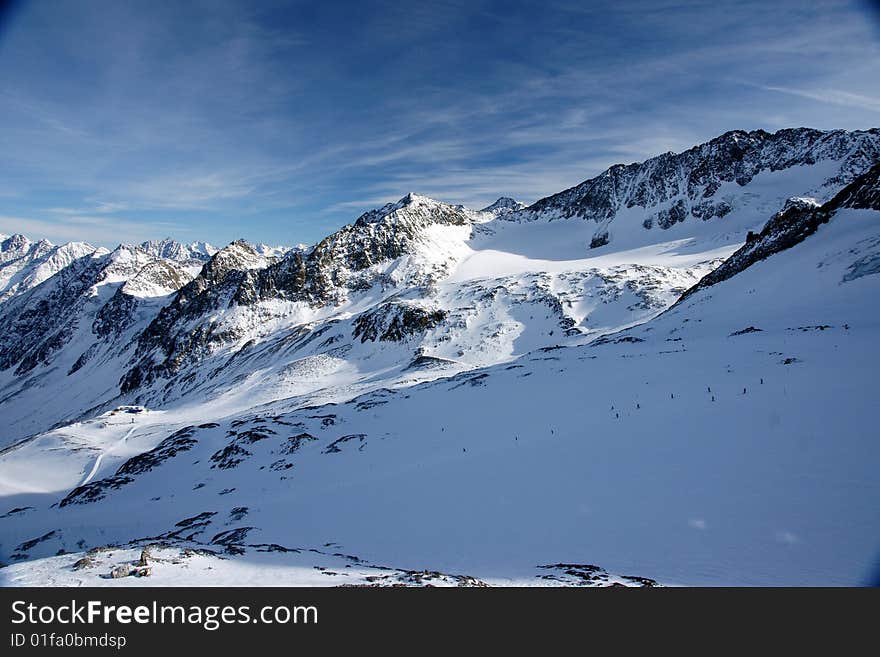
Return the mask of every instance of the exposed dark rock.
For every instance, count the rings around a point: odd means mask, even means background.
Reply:
[[[198,441],[193,437],[197,431],[197,427],[189,426],[181,429],[169,436],[153,449],[129,459],[117,470],[116,475],[135,475],[150,471],[168,459],[173,457],[182,452],[190,450]]]
[[[358,450],[362,450],[364,446],[364,442],[367,437],[366,434],[353,434],[340,437],[328,445],[323,452],[324,454],[337,453],[341,452],[341,445],[352,440],[357,440],[359,444]]]
[[[760,332],[762,331],[762,329],[751,326],[746,327],[746,328],[732,332],[729,337],[739,336],[751,333]]]
[[[210,526],[212,519],[218,512],[214,512],[206,511],[180,521],[175,524],[176,529],[163,534],[161,538],[172,539],[178,539],[193,540]]]
[[[195,526],[207,524],[212,517],[216,515],[216,512],[201,512],[195,516],[189,517],[175,523],[175,527],[189,528]]]
[[[591,249],[596,248],[607,245],[609,242],[609,234],[607,231],[603,231],[593,236],[589,245]]]
[[[72,490],[59,504],[60,507],[65,507],[71,504],[84,504],[94,502],[103,499],[108,491],[117,489],[134,481],[133,477],[127,476],[110,476],[78,487]]]
[[[218,533],[212,538],[211,543],[214,544],[228,546],[234,544],[241,544],[246,538],[249,532],[255,528],[251,527],[242,527]]]
[[[669,208],[661,210],[657,213],[657,223],[662,229],[667,229],[678,223],[682,222],[687,218],[688,214],[687,207],[683,199],[679,199]]]
[[[119,335],[132,324],[134,312],[138,305],[138,299],[123,292],[122,287],[119,287],[109,301],[98,311],[92,325],[92,332],[102,339],[112,335]]]
[[[821,225],[830,221],[838,210],[844,208],[880,210],[880,160],[866,172],[856,178],[825,204],[819,206],[807,199],[790,199],[783,209],[771,218],[757,236],[753,234],[750,240],[732,255],[719,267],[707,275],[682,295],[676,305],[696,292],[728,279],[758,262],[798,244],[816,232]]]
[[[241,519],[248,514],[249,508],[245,506],[239,506],[231,509],[229,513],[229,521],[235,522]]]
[[[130,576],[132,574],[132,570],[130,564],[121,564],[112,568],[110,572],[110,577],[113,579],[118,579]]]
[[[56,535],[57,531],[52,530],[36,538],[21,543],[16,549],[17,552],[27,552],[37,545],[48,540]]]
[[[251,453],[234,442],[221,449],[214,453],[209,459],[216,464],[211,466],[212,468],[227,469],[234,468],[248,457],[251,456]]]
[[[318,439],[310,434],[304,432],[299,434],[289,437],[283,447],[279,451],[283,454],[290,455],[296,453],[301,447],[309,442],[317,441]]]
[[[79,559],[71,566],[72,570],[81,570],[87,568],[91,568],[98,564],[97,563],[93,556],[88,555]]]
[[[846,132],[842,130],[823,131],[806,128],[793,128],[771,133],[761,130],[749,131],[735,130],[678,154],[670,152],[639,163],[614,165],[599,175],[569,189],[542,199],[525,209],[507,216],[517,220],[529,220],[544,216],[551,218],[579,217],[601,224],[613,218],[621,209],[637,207],[648,209],[668,203],[668,207],[645,220],[645,227],[649,228],[655,220],[661,227],[670,227],[690,214],[703,220],[725,216],[733,209],[725,199],[714,198],[723,183],[747,184],[762,171],[775,171],[825,160],[843,160],[840,171],[827,183],[845,185],[880,159],[880,130]]]
[[[354,322],[353,337],[363,342],[380,340],[385,341],[401,341],[413,335],[423,332],[436,326],[446,318],[446,312],[442,310],[428,310],[412,304],[397,302],[391,302],[383,304],[360,315]]]
[[[214,311],[235,306],[250,305],[268,299],[305,302],[315,306],[337,303],[352,290],[365,289],[382,282],[382,274],[370,273],[373,265],[395,259],[409,252],[426,227],[434,224],[467,225],[472,221],[462,209],[409,195],[397,203],[364,214],[352,225],[345,226],[307,251],[294,250],[279,261],[264,268],[248,269],[258,255],[245,242],[236,242],[215,254],[195,279],[179,290],[172,302],[162,310],[140,336],[137,349],[138,362],[120,381],[121,392],[131,391],[160,377],[171,377],[185,365],[199,360],[215,346],[235,339],[236,335],[218,324],[194,321]]]
[[[405,370],[430,369],[440,368],[456,364],[456,362],[452,360],[426,355],[419,355],[408,364]]]

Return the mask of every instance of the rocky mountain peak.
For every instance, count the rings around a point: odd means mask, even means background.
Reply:
[[[409,193],[398,201],[364,213],[355,222],[355,227],[364,228],[371,225],[382,224],[388,225],[401,224],[408,225],[412,227],[436,224],[464,225],[470,223],[469,213],[461,206],[455,206],[413,193]]]
[[[5,238],[0,245],[4,251],[11,250],[19,250],[25,248],[31,244],[30,240],[24,235],[16,233]]]
[[[258,252],[255,247],[243,239],[237,239],[216,252],[209,261],[215,267],[221,264],[226,267],[244,270],[265,266],[265,261]]]
[[[795,208],[799,210],[806,210],[815,208],[821,206],[821,203],[814,198],[810,197],[789,197],[786,201],[781,211],[784,212],[791,208]]]
[[[132,277],[127,280],[120,289],[125,294],[137,297],[153,297],[166,295],[175,292],[184,286],[193,277],[182,265],[173,260],[165,259],[159,259],[152,261],[145,265]]]
[[[368,290],[375,285],[427,285],[446,269],[447,258],[428,229],[435,226],[454,228],[470,226],[473,222],[470,211],[415,194],[409,194],[397,201],[361,215],[357,220],[325,238],[308,250],[293,249],[278,260],[265,258],[244,240],[238,240],[216,253],[193,281],[181,288],[171,303],[162,310],[140,337],[138,348],[140,360],[121,381],[122,392],[128,392],[161,376],[172,376],[188,363],[238,335],[241,328],[223,325],[222,320],[195,327],[189,324],[209,312],[225,312],[267,301],[302,303],[314,307],[339,305],[353,292]],[[415,265],[396,267],[391,277],[384,269],[424,250],[435,255]],[[460,231],[459,241],[467,238],[467,231]]]
[[[189,244],[184,244],[167,237],[161,240],[152,240],[143,242],[137,246],[154,257],[172,260],[181,263],[205,262],[218,250],[206,242],[193,242]]]
[[[680,153],[668,152],[640,163],[614,165],[598,175],[562,192],[542,199],[522,210],[505,215],[511,220],[525,221],[581,218],[598,224],[591,246],[598,247],[613,241],[615,234],[629,229],[623,225],[618,226],[617,216],[635,208],[643,229],[668,229],[686,221],[722,219],[733,212],[746,209],[756,196],[741,190],[757,177],[800,167],[810,167],[819,162],[828,162],[826,169],[815,169],[800,186],[808,185],[808,189],[799,190],[825,201],[880,159],[880,130],[846,131],[842,130],[824,131],[808,128],[790,128],[774,132],[733,130]]]
[[[502,196],[494,202],[480,211],[490,213],[497,215],[500,215],[524,209],[526,205],[510,197],[506,197]]]

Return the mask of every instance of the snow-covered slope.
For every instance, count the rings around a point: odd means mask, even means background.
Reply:
[[[732,277],[758,261],[790,248],[815,233],[819,226],[828,222],[841,210],[880,210],[880,164],[879,162],[824,204],[817,203],[815,199],[794,197],[788,200],[782,210],[775,214],[759,233],[748,233],[745,244],[719,267],[705,277],[682,297],[682,301],[698,290],[705,288]],[[874,253],[868,253],[865,257],[855,262],[845,281],[876,272],[880,267],[880,261]]]
[[[270,260],[279,259],[292,250],[291,247],[280,245],[272,246],[261,243],[254,246],[254,251]],[[303,245],[298,245],[296,248],[302,249],[307,247]]]
[[[193,582],[234,585],[272,574],[272,583],[423,583],[426,568],[438,583],[677,584],[851,584],[865,581],[880,550],[876,472],[880,451],[872,436],[871,378],[880,358],[876,345],[880,226],[877,174],[848,156],[759,173],[740,186],[750,201],[723,217],[646,231],[638,220],[632,237],[590,249],[596,225],[580,216],[511,220],[524,209],[495,216],[413,195],[371,212],[310,248],[290,250],[278,261],[239,241],[214,254],[189,283],[148,254],[98,256],[89,276],[69,274],[56,307],[80,319],[78,333],[58,348],[29,349],[27,310],[56,293],[51,280],[6,304],[0,318],[22,342],[8,353],[0,415],[23,436],[31,412],[48,393],[70,421],[5,449],[0,456],[0,492],[10,510],[0,520],[0,559],[14,564],[0,571],[5,583],[101,583],[112,565],[135,559],[145,544],[174,556],[156,566],[157,583],[190,571]],[[79,369],[69,367],[86,344],[100,344]]]

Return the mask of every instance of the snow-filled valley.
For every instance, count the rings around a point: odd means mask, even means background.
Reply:
[[[46,255],[64,249],[14,236],[2,239],[0,322],[0,570],[1,584],[388,585],[854,585],[869,582],[880,562],[880,457],[871,380],[880,363],[880,312],[876,307],[880,265],[880,134],[873,132],[730,133],[693,149],[609,172],[526,208],[506,198],[479,212],[412,194],[363,216],[312,247],[283,248],[155,242],[109,250],[79,245],[54,266]],[[151,577],[110,578],[112,567],[135,562],[149,545]]]

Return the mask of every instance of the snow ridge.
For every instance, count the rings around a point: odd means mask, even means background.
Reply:
[[[793,128],[771,133],[762,130],[729,132],[679,154],[670,152],[639,163],[614,165],[599,175],[565,191],[545,198],[518,212],[508,215],[509,219],[517,221],[550,220],[575,217],[599,223],[590,244],[595,248],[607,244],[612,238],[616,217],[625,209],[640,208],[643,227],[666,229],[686,220],[720,219],[749,200],[739,191],[763,173],[827,163],[833,164],[824,177],[804,193],[825,200],[880,158],[880,129],[847,132],[843,130],[823,131],[806,128]]]

